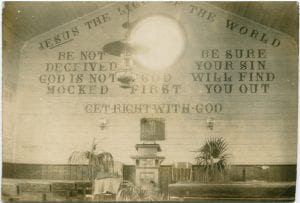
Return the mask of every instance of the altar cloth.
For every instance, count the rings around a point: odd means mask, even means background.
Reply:
[[[99,194],[109,193],[113,194],[117,194],[119,188],[122,181],[122,179],[120,178],[105,178],[101,179],[96,179],[94,182],[94,189],[93,193],[94,195]]]

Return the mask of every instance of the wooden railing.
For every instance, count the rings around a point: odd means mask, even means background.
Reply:
[[[188,182],[192,180],[192,172],[191,168],[172,168],[172,182]]]
[[[31,164],[9,163],[3,162],[3,178],[24,179],[37,179],[60,180],[88,180],[88,165],[60,165],[38,164]],[[281,182],[296,181],[296,165],[271,165],[267,166],[257,165],[232,165],[225,178],[230,181],[239,181],[260,180],[272,182]],[[164,174],[170,176],[167,181],[176,182],[186,182],[190,181],[197,182],[201,182],[205,181],[203,177],[205,172],[203,168],[204,167],[193,165],[192,168],[177,168],[170,166],[162,166],[166,168]],[[134,181],[135,175],[135,165],[123,165],[123,173],[124,179]]]
[[[36,164],[29,164],[3,163],[3,177],[5,178],[24,179],[37,179],[60,180],[88,180],[89,176],[88,171],[88,166],[86,165],[58,165]]]

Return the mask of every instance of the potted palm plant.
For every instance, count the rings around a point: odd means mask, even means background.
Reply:
[[[69,158],[68,163],[71,164],[87,164],[88,166],[88,174],[89,180],[93,180],[96,176],[98,172],[112,173],[113,171],[114,163],[113,156],[108,152],[104,152],[98,153],[96,152],[97,146],[97,145],[94,137],[90,150],[84,151],[74,151]]]
[[[214,181],[224,181],[225,176],[224,176],[230,165],[229,162],[229,154],[227,153],[228,145],[226,141],[222,138],[216,138],[212,137],[207,139],[206,139],[204,143],[201,148],[196,151],[196,153],[197,153],[195,158],[198,165],[202,166],[204,169],[204,179],[209,182]]]

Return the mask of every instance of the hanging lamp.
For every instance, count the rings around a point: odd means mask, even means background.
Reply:
[[[130,27],[129,24],[130,23],[129,18],[129,12],[130,14],[129,7],[129,2],[128,5],[128,9],[127,18],[127,22],[124,24],[127,24],[127,26],[124,26],[127,30],[125,37],[125,39],[119,43],[123,44],[122,49],[123,53],[120,54],[121,59],[122,59],[121,67],[118,72],[117,70],[116,76],[118,83],[119,81],[119,86],[122,88],[131,88],[135,80],[135,75],[132,71],[132,68],[133,62],[131,53],[132,51],[127,40],[128,40],[129,28]]]

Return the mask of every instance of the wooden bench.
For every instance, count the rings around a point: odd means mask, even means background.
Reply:
[[[244,182],[242,183],[227,183],[223,184],[215,183],[183,183],[169,184],[169,195],[170,199],[178,199],[185,200],[189,199],[193,200],[202,199],[256,199],[279,200],[277,199],[286,200],[294,200],[295,196],[295,182],[280,182],[282,183],[274,182],[262,182],[254,183]]]

